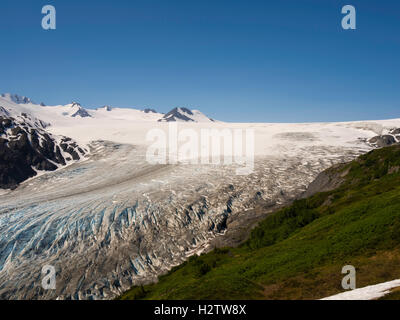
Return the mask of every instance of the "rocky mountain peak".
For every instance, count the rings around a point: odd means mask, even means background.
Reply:
[[[160,122],[172,122],[176,121],[185,122],[207,122],[214,121],[213,119],[209,118],[198,110],[191,110],[187,108],[183,107],[176,107],[164,115],[161,119],[157,120]]]

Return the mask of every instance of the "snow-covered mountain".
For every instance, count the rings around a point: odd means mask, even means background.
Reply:
[[[88,128],[92,127],[94,132],[101,134],[107,126],[113,128],[122,128],[134,122],[139,123],[163,121],[200,122],[213,122],[199,111],[182,108],[176,108],[165,115],[157,112],[153,109],[140,110],[107,106],[95,109],[85,109],[77,101],[66,105],[48,106],[35,104],[30,98],[8,93],[0,96],[0,188],[14,188],[23,181],[36,175],[41,171],[53,171],[74,161],[80,160],[86,153],[85,145],[92,140],[88,132]],[[79,141],[74,141],[69,136],[65,136],[65,131],[77,136]],[[81,135],[76,135],[76,131],[81,131]]]
[[[164,122],[177,122],[175,121],[182,122],[214,122],[214,120],[208,117],[198,110],[192,110],[185,108],[175,108],[173,109],[167,113],[160,119],[157,121]]]
[[[186,108],[174,108],[166,114],[160,113],[153,109],[149,108],[142,110],[131,108],[121,108],[109,106],[105,106],[94,109],[86,109],[77,102],[73,102],[65,105],[45,106],[43,103],[39,105],[35,103],[29,98],[15,94],[5,93],[7,94],[2,94],[0,99],[10,102],[22,105],[30,109],[31,113],[36,115],[40,118],[55,123],[63,118],[69,117],[76,118],[93,118],[106,119],[104,118],[137,121],[150,121],[169,122],[173,121],[186,122],[214,122],[214,120],[208,117],[198,110],[190,110]]]
[[[71,107],[71,112],[68,114],[72,117],[78,117],[76,116],[83,118],[87,117],[91,117],[91,116],[86,109],[82,108],[80,104],[76,102],[73,102],[70,107]]]
[[[14,188],[23,181],[45,171],[52,171],[77,161],[84,157],[87,151],[70,138],[63,136],[54,135],[47,131],[50,124],[36,117],[27,111],[25,107],[21,106],[30,103],[28,98],[16,99],[18,101],[26,101],[20,104],[14,103],[14,99],[7,99],[7,102],[0,97],[0,188]]]
[[[28,103],[35,104],[30,98],[16,94],[5,93],[0,96],[6,100],[19,104],[26,104]]]

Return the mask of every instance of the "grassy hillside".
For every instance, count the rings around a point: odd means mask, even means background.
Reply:
[[[291,205],[265,218],[252,232],[248,240],[239,247],[218,249],[200,256],[194,256],[159,279],[158,283],[140,287],[134,287],[119,298],[124,299],[314,299],[341,292],[342,267],[348,264],[355,265],[357,272],[357,287],[400,278],[400,146],[396,146],[375,150],[352,162],[329,169],[326,173],[333,179],[341,179],[341,185],[332,191],[318,193],[306,199],[296,201]]]

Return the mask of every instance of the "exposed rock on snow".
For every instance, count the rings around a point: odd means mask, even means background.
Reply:
[[[395,143],[400,141],[399,136],[396,135],[399,133],[400,133],[400,128],[398,129],[394,129],[389,131],[389,134],[375,136],[368,140],[368,142],[378,147],[384,147],[389,146]]]
[[[143,111],[143,112],[148,113],[156,113],[158,112],[154,109],[149,108],[145,108]]]
[[[394,137],[390,135],[385,135],[381,136],[376,136],[370,139],[369,141],[371,144],[375,144],[379,147],[383,147],[392,145],[392,144],[396,143],[396,141]]]
[[[73,102],[71,106],[71,109],[75,109],[71,116],[72,117],[74,117],[79,116],[83,118],[86,117],[91,117],[91,116],[84,108],[83,109],[79,103]]]
[[[95,109],[97,110],[112,111],[112,107],[111,106],[107,106],[107,105],[100,108]]]
[[[157,121],[164,122],[174,122],[178,121],[189,122],[213,122],[214,120],[209,118],[199,111],[197,110],[190,110],[186,108],[175,108],[173,109],[167,113],[160,119]]]

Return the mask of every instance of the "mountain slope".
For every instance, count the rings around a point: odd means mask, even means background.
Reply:
[[[0,188],[7,189],[9,188],[14,189],[20,183],[29,178],[37,175],[38,171],[53,171],[70,162],[80,160],[86,153],[84,149],[71,139],[63,136],[56,136],[47,131],[49,124],[25,112],[20,112],[18,106],[11,103],[7,104],[7,108],[2,106],[0,100]]]
[[[205,255],[192,257],[185,263],[172,269],[167,275],[159,277],[159,283],[142,287],[134,287],[123,295],[122,299],[306,299],[321,298],[341,292],[342,267],[349,264],[355,266],[357,271],[357,286],[360,287],[400,278],[400,271],[397,266],[400,261],[400,145],[389,147],[372,151],[347,164],[339,165],[327,170],[324,175],[336,180],[336,186],[333,190],[316,194],[308,198],[295,201],[292,205],[268,216],[253,230],[249,239],[241,247],[217,249]]]

